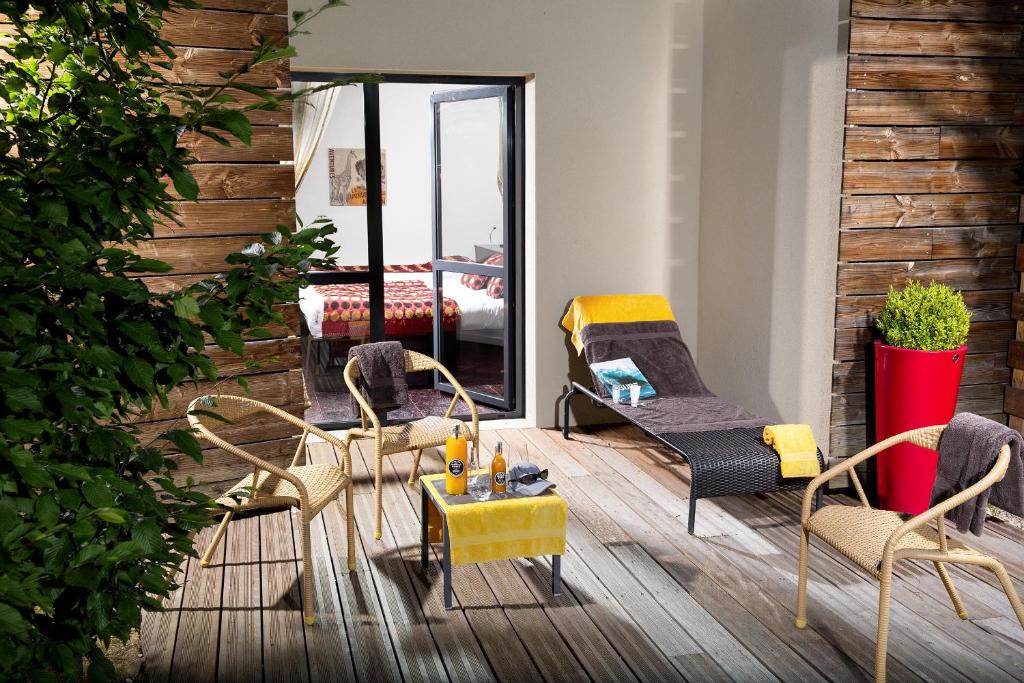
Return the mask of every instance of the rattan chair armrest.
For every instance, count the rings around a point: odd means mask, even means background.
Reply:
[[[946,513],[960,505],[972,499],[1001,480],[1007,470],[1011,453],[1009,446],[1005,445],[1001,449],[993,466],[985,476],[973,485],[904,522],[890,535],[884,550],[883,557],[892,556],[900,539],[908,533],[934,521],[938,520],[940,524],[944,523],[943,519]]]
[[[478,442],[479,432],[479,420],[477,408],[474,401],[446,367],[440,363],[435,361],[434,364],[436,369],[447,379],[454,389],[457,395],[466,403],[471,415],[473,439],[474,443]],[[447,413],[446,418],[451,416]]]
[[[822,485],[840,475],[849,471],[859,464],[875,456],[879,453],[892,446],[913,440],[916,434],[923,430],[911,430],[890,437],[848,458],[833,466],[812,480],[805,491],[801,514],[802,523],[806,523],[810,516],[814,494]]]

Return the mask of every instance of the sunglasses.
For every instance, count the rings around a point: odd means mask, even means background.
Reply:
[[[545,469],[537,473],[527,473],[513,479],[509,479],[509,483],[519,483],[527,485],[530,485],[541,479],[547,479],[549,470]]]

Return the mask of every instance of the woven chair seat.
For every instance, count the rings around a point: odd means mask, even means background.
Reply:
[[[810,516],[807,523],[808,530],[826,542],[863,569],[878,578],[885,545],[892,534],[905,520],[898,512],[851,506],[831,505],[820,509]],[[931,526],[925,525],[904,535],[897,541],[896,550],[919,550],[936,551],[940,549],[938,532]],[[947,546],[950,551],[962,554],[977,554],[974,550],[952,538],[947,538]]]
[[[236,484],[223,496],[217,499],[217,503],[240,510],[248,510],[266,508],[274,508],[299,505],[299,492],[292,483],[278,478],[265,471],[261,471],[259,477],[259,486],[255,497],[242,496],[239,504],[229,496],[236,493],[248,494],[248,489],[253,486],[253,475],[249,475]],[[306,488],[309,499],[310,512],[315,513],[337,498],[340,491],[346,487],[350,479],[341,467],[327,464],[312,464],[287,468],[288,472],[296,476]]]
[[[473,436],[469,428],[460,420],[435,416],[430,416],[407,423],[388,426],[382,428],[382,450],[385,455],[444,445],[448,437],[452,435],[456,425],[460,426],[461,433],[471,440]],[[368,430],[367,436],[372,436],[372,430]]]

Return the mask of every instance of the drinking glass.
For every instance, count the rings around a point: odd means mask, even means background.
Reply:
[[[629,385],[630,405],[633,407],[637,407],[639,403],[641,388],[640,384],[634,383]]]
[[[474,441],[469,458],[470,463],[468,475],[468,492],[475,499],[479,501],[487,500],[491,494],[491,486],[489,468],[485,468],[481,460],[478,447]]]

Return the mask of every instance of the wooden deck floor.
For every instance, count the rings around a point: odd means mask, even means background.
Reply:
[[[530,458],[548,468],[570,508],[563,596],[551,598],[548,560],[502,562],[454,569],[456,610],[443,610],[438,559],[423,573],[418,562],[418,492],[404,485],[412,458],[397,456],[385,473],[383,540],[374,541],[370,449],[355,454],[358,569],[346,574],[343,507],[334,504],[317,519],[313,534],[318,622],[304,627],[300,610],[297,527],[290,511],[235,520],[210,569],[189,561],[167,612],[147,615],[142,633],[148,677],[154,681],[470,681],[869,680],[873,665],[877,584],[819,543],[812,549],[808,630],[794,629],[798,504],[795,493],[699,501],[696,538],[686,534],[688,468],[633,430],[619,427],[576,436],[569,443],[550,430],[483,432],[486,447],[500,438],[516,450],[529,445]],[[1024,680],[1024,635],[993,576],[959,567],[951,570],[972,617],[964,623],[955,616],[939,579],[924,565],[902,563],[895,583],[889,666],[893,681]],[[1024,534],[992,520],[984,537],[971,542],[1003,560],[1024,593]],[[313,461],[334,461],[333,449],[320,443],[310,447]],[[441,471],[439,455],[424,452],[425,471]]]

